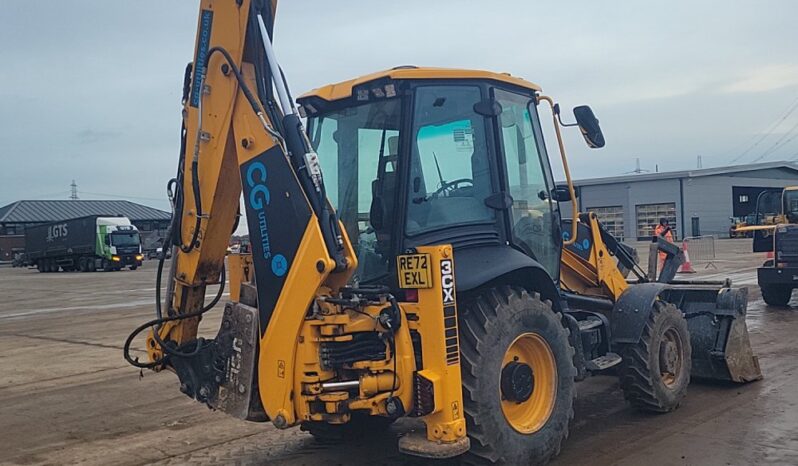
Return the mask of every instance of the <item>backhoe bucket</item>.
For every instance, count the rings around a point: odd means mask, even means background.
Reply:
[[[692,374],[693,378],[744,383],[763,379],[758,359],[753,353],[745,320],[747,305],[747,288],[723,288],[688,285],[682,287],[677,285],[664,293],[670,295],[666,299],[679,305],[685,315],[691,336],[692,356]],[[670,299],[678,297],[684,300],[680,303]],[[713,303],[710,298],[714,295],[715,299]]]

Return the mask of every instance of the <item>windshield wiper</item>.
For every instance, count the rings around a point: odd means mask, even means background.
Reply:
[[[439,188],[442,188],[448,184],[443,178],[441,169],[435,152],[433,151],[432,153],[438,176],[439,176]],[[435,196],[435,195],[440,189],[434,193],[423,196],[414,197],[412,200],[414,204],[420,204],[424,202],[427,202]]]
[[[442,172],[436,155],[434,151],[432,152],[437,171],[439,178],[440,187],[444,187],[446,183],[442,175]]]

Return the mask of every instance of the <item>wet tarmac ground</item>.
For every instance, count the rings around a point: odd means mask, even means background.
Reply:
[[[404,419],[396,424],[386,436],[338,446],[322,445],[297,429],[280,431],[268,424],[245,423],[206,408],[179,393],[174,374],[141,373],[123,362],[120,349],[129,331],[151,316],[154,290],[154,262],[147,262],[143,268],[133,272],[40,274],[34,270],[0,268],[0,464],[285,464],[292,465],[427,464],[397,453],[396,437],[417,425]],[[580,383],[571,434],[555,464],[626,465],[687,465],[798,464],[798,298],[790,309],[767,308],[760,299],[755,269],[763,258],[749,253],[750,240],[717,241],[717,255],[708,268],[705,262],[695,264],[699,278],[732,277],[736,285],[749,287],[748,325],[754,352],[759,356],[765,380],[746,385],[692,383],[680,409],[665,415],[640,414],[625,404],[616,377],[599,375]],[[201,324],[203,333],[213,334],[219,321],[210,317]]]

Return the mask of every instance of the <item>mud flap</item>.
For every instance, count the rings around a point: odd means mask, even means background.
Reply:
[[[693,303],[683,310],[688,323],[693,353],[692,366],[692,374],[694,378],[744,383],[759,380],[763,378],[759,364],[758,357],[753,354],[745,319],[747,307],[747,288],[722,288],[717,295],[715,306],[709,306],[710,303]]]

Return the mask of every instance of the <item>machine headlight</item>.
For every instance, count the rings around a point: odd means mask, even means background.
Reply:
[[[112,261],[116,261],[116,262],[120,261],[120,257],[116,256],[112,256]]]
[[[139,254],[135,256],[136,258],[136,260],[143,260],[143,255],[141,254]]]

